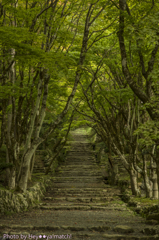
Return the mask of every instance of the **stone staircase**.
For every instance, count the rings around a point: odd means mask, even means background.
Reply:
[[[158,231],[159,232],[158,226],[147,225],[144,219],[134,214],[126,205],[120,198],[120,193],[118,189],[109,185],[104,184],[100,168],[96,164],[91,145],[85,141],[86,139],[86,135],[74,135],[74,142],[71,144],[72,148],[69,152],[65,165],[58,168],[58,171],[51,184],[48,188],[45,197],[38,207],[28,212],[16,214],[14,218],[7,221],[4,219],[0,221],[3,226],[0,230],[0,234],[1,232],[24,237],[25,235],[27,240],[32,238],[36,239],[40,238],[51,239],[87,239],[96,240],[109,239],[113,240],[142,239],[142,240],[159,239]]]

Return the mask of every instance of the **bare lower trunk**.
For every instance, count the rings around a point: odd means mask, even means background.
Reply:
[[[151,181],[149,182],[150,186],[150,196],[152,199],[153,195],[153,182]]]
[[[147,172],[147,161],[146,156],[143,155],[142,157],[143,159],[143,174],[145,189],[146,193],[146,197],[149,198],[152,196],[151,193],[151,189],[150,182]]]
[[[8,184],[9,189],[15,189],[15,186],[16,172],[14,165],[11,169],[9,177],[9,181]]]
[[[158,189],[157,178],[157,174],[154,174],[153,185],[153,195],[152,195],[154,199],[158,199]]]
[[[9,168],[6,168],[6,177],[5,182],[7,186],[9,186],[9,182],[10,170]],[[6,149],[6,163],[9,163],[9,158],[8,149]]]
[[[112,185],[116,185],[118,177],[118,164],[114,164],[112,171],[111,182]]]
[[[156,182],[155,182],[155,185],[158,185],[157,187],[158,187],[158,195],[157,197],[159,201],[159,162],[157,161],[157,164],[156,164],[157,184],[156,184]],[[158,205],[159,205],[159,202]],[[156,194],[157,195],[157,193]],[[158,159],[157,159],[158,160]],[[156,191],[157,192],[157,191]]]
[[[146,197],[148,198],[152,197],[152,193],[151,186],[149,181],[148,176],[144,176],[145,189],[146,193]]]
[[[24,192],[26,191],[27,187],[29,172],[31,159],[35,151],[35,149],[31,148],[32,149],[28,150],[24,157],[23,162],[23,164],[21,170],[21,175],[20,180],[18,184],[18,190],[20,190]]]
[[[32,144],[31,147],[26,150],[23,151],[25,151],[25,155],[23,155],[21,170],[21,172],[19,178],[20,180],[18,182],[17,190],[19,190],[23,192],[25,192],[27,188],[28,179],[30,168],[31,160],[33,156],[34,155],[37,148],[42,141],[42,139],[38,138],[39,139],[35,139]]]
[[[35,158],[35,153],[34,153],[31,160],[29,173],[28,174],[28,180],[31,181],[31,178],[34,166]]]
[[[131,185],[132,195],[138,196],[139,195],[139,191],[137,181],[137,172],[133,169],[130,170],[130,175]]]
[[[156,167],[156,163],[154,162],[152,163],[151,161],[151,176],[152,186],[153,184],[152,189],[152,196],[154,199],[158,199],[158,185],[157,180]]]
[[[15,188],[16,180],[16,168],[14,164],[11,169],[9,168],[6,169],[6,179],[7,185],[10,190]],[[13,154],[15,154],[7,148],[6,157],[6,163],[14,163],[14,158]]]
[[[103,148],[102,146],[99,150],[98,154],[97,155],[97,162],[100,163],[101,161],[101,157]]]

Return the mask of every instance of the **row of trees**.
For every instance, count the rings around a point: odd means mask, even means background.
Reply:
[[[61,138],[61,134],[57,135],[58,124],[66,135],[64,143],[65,143],[73,116],[77,119],[81,116],[81,124],[85,123],[94,128],[109,150],[109,158],[113,152],[117,155],[130,176],[133,195],[138,195],[137,175],[138,171],[144,179],[147,195],[157,198],[157,181],[159,186],[159,126],[158,117],[159,113],[158,102],[159,83],[158,78],[158,55],[159,39],[158,26],[159,4],[156,0],[142,2],[131,0],[113,0],[109,1],[101,0],[60,0],[43,1],[27,0],[2,0],[0,18],[1,46],[0,50],[1,112],[1,139],[0,146],[5,143],[7,150],[7,161],[11,167],[7,169],[9,178],[8,186],[11,190],[15,188],[26,191],[32,159],[38,146],[47,140],[49,136],[57,136],[57,143]],[[47,128],[42,127],[45,122],[49,123]],[[145,158],[144,152],[149,153],[149,158]],[[23,149],[23,156],[19,155]],[[150,170],[146,169],[150,165]]]
[[[157,1],[147,1],[141,4],[140,1],[130,1],[120,0],[118,1],[112,1],[115,7],[113,15],[118,17],[118,22],[113,24],[112,31],[115,30],[115,34],[109,37],[109,39],[100,41],[101,45],[105,47],[105,51],[97,50],[96,57],[90,63],[80,85],[83,92],[83,99],[76,108],[77,112],[84,116],[83,118],[92,120],[86,123],[92,127],[101,138],[109,150],[109,158],[111,161],[112,153],[118,156],[120,161],[130,176],[131,184],[132,194],[136,195],[140,195],[140,190],[137,183],[139,172],[144,182],[147,197],[151,197],[158,198],[159,176],[159,85],[158,74],[159,58],[158,50],[159,46],[158,15],[159,6]],[[92,78],[92,82],[87,80]],[[106,46],[110,46],[108,50]]]
[[[7,168],[8,184],[9,189],[14,189],[26,191],[31,162],[37,147],[56,131],[57,127],[64,122],[64,127],[70,125],[64,121],[66,114],[71,115],[72,108],[69,110],[82,74],[82,70],[88,49],[92,48],[93,42],[90,29],[94,23],[99,17],[104,9],[104,1],[89,1],[45,0],[41,1],[15,0],[3,0],[0,5],[1,10],[0,19],[0,32],[1,36],[0,43],[0,77],[1,85],[0,89],[1,95],[1,139],[0,146],[5,143],[7,151],[7,162],[11,168]],[[46,107],[51,111],[52,115],[48,127],[40,138],[40,133],[46,113]],[[23,156],[19,155],[21,150],[23,150]],[[88,40],[91,42],[88,48]]]

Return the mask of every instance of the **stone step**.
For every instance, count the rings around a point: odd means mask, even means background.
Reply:
[[[59,196],[70,197],[68,196],[77,197],[116,197],[114,196],[121,197],[122,195],[118,190],[117,192],[111,191],[82,191],[81,189],[77,190],[79,189],[73,189],[75,190],[72,189],[66,190],[62,188],[60,189],[56,189],[54,188],[47,191],[47,196],[49,193],[49,196],[55,196],[55,194],[57,198],[57,194]]]
[[[72,162],[70,163],[74,163],[74,165],[79,162],[83,163],[82,164],[86,163],[84,164],[91,164],[89,165],[93,164],[96,164],[96,159],[94,158],[90,160],[86,157],[81,158],[83,159],[78,158],[80,159],[74,159],[73,155],[72,157],[70,156],[68,157],[67,158],[65,162],[67,163]]]
[[[55,200],[53,201],[45,200],[44,202],[39,204],[40,205],[36,208],[38,208],[42,206],[55,207],[53,206],[58,207],[58,206],[60,207],[64,207],[66,206],[73,207],[71,206],[75,207],[80,206],[78,207],[82,206],[97,207],[107,207],[107,210],[111,210],[126,211],[128,212],[128,208],[127,210],[126,207],[124,203],[123,204],[123,205],[107,201],[108,202],[101,202],[103,201],[99,202],[98,201],[94,202],[86,202],[88,201],[83,202],[77,201],[78,202],[74,201],[68,201],[64,200],[60,202],[59,202]],[[119,199],[118,200],[119,202]]]
[[[90,176],[95,177],[95,176],[100,177],[98,176],[102,177],[102,173],[98,171],[97,172],[95,171],[75,171],[77,170],[73,171],[63,170],[64,171],[60,171],[58,172],[58,176],[61,174],[63,177],[63,174],[67,174],[65,175],[69,174],[73,176],[78,176],[78,175],[82,177],[83,176],[88,176],[92,177]]]
[[[56,190],[55,191],[61,192],[65,191],[64,192],[68,191],[66,192],[76,192],[74,191],[79,192],[85,192],[83,193],[88,192],[93,193],[102,192],[107,193],[105,192],[110,192],[112,189],[110,185],[105,185],[105,187],[104,188],[100,187],[96,187],[96,188],[91,187],[87,188],[87,187],[81,189],[77,188],[71,188],[73,187],[67,188],[56,188],[54,185],[52,189]],[[115,188],[112,190],[120,192],[119,189],[115,189]]]
[[[92,151],[88,151],[84,150],[81,149],[80,151],[80,149],[78,150],[72,149],[74,150],[68,151],[67,152],[67,158],[70,154],[71,158],[73,156],[76,160],[76,158],[79,159],[81,155],[87,157],[87,159],[91,159],[90,160],[94,158],[95,158],[96,152]]]
[[[62,180],[58,179],[60,180],[55,180],[54,182],[55,184],[58,183],[56,184],[60,183],[64,183],[68,184],[71,183],[78,184],[82,183],[83,184],[88,184],[86,183],[92,184],[97,183],[98,184],[104,181],[100,180],[94,180],[90,179],[92,180],[87,179],[83,180],[82,179],[76,180],[78,179],[74,180],[73,179],[71,180]]]
[[[65,166],[67,166],[69,167],[71,165],[75,166],[74,165],[78,166],[76,165],[80,166],[78,165],[85,166],[87,167],[88,165],[91,166],[97,166],[96,162],[95,161],[91,163],[90,162],[80,161],[79,162],[77,161],[78,162],[72,161],[68,161],[70,162],[65,162]]]
[[[71,155],[67,155],[66,162],[69,158],[69,160],[76,161],[90,161],[90,162],[95,160],[96,159],[95,156],[91,156],[91,157],[85,155],[84,157],[83,155],[81,159],[81,155],[77,156],[74,154]]]
[[[89,198],[96,197],[105,197],[105,194],[101,193],[96,194],[94,193],[88,194],[90,193],[80,193],[82,194],[74,193],[56,193],[52,194],[48,194],[49,196],[62,197],[62,196],[69,197],[82,197],[80,198],[87,197],[91,197]],[[120,198],[120,195],[112,193],[112,194],[110,193],[106,196],[109,197],[114,197],[112,198],[116,200],[116,196],[117,197],[119,196]]]
[[[69,154],[67,155],[67,159],[75,159],[73,158],[77,159],[80,158],[78,159],[82,158],[81,161],[84,160],[89,160],[90,157],[92,159],[90,160],[95,160],[95,158],[96,160],[95,155],[90,155],[84,154],[78,153],[80,154]]]
[[[90,162],[88,161],[92,162],[90,161],[95,161],[96,159],[95,155],[90,156],[84,155],[83,154],[81,158],[81,155],[71,154],[73,155],[67,155],[67,158],[65,159],[67,163],[67,160],[71,161],[69,160],[74,161],[80,161],[84,162],[85,161]]]
[[[85,159],[86,158],[89,160],[95,159],[95,154],[91,154],[90,156],[86,155]],[[72,158],[73,157],[75,159],[79,159],[77,160],[81,159],[81,157],[78,153],[77,157],[76,154],[72,154],[71,157]],[[66,158],[67,159],[69,154],[68,153]]]
[[[82,197],[80,198],[86,197],[90,198],[95,197],[113,197],[115,201],[116,197],[121,197],[121,194],[116,193],[112,192],[108,193],[91,193],[87,192],[89,193],[85,192],[86,193],[82,192],[84,193],[72,192],[62,192],[50,191],[52,192],[47,192],[49,193],[45,196],[50,197]]]
[[[95,156],[94,158],[93,156],[91,160],[88,159],[88,156],[82,156],[82,159],[79,158],[78,160],[76,155],[71,155],[73,156],[67,156],[66,162],[69,161],[75,162],[74,161],[78,162],[79,161],[84,163],[85,162],[90,162],[91,165],[91,162],[95,162],[96,160]],[[80,156],[81,158],[81,155]]]
[[[92,146],[92,143],[84,142],[77,142],[76,144],[76,141],[67,141],[66,145],[68,146],[72,145],[70,146],[88,146],[86,147],[91,146]]]
[[[78,149],[80,150],[77,150],[73,149],[72,151],[68,151],[67,154],[67,158],[69,156],[73,157],[72,156],[76,159],[77,158],[78,160],[81,156],[81,155],[86,157],[86,158],[91,160],[91,159],[95,158],[96,152],[92,151],[88,151],[80,149],[82,150]]]
[[[107,224],[114,223],[116,223],[116,221],[106,221],[106,224],[102,225],[101,224],[97,226],[95,225],[91,225],[90,227],[84,226],[76,226],[62,225],[58,226],[53,224],[46,224],[45,226],[37,225],[32,226],[30,225],[20,224],[22,225],[14,224],[0,224],[0,228],[4,230],[4,229],[19,230],[21,231],[34,230],[56,231],[61,230],[80,231],[94,231],[101,232],[114,231],[114,232],[118,229],[119,232],[124,232],[125,229],[125,233],[131,233],[135,231],[129,231],[133,229],[130,229],[126,224],[124,230],[124,225],[119,225],[111,227]],[[31,238],[31,234],[30,232],[30,236]],[[17,233],[18,235],[18,232]]]
[[[83,172],[89,172],[87,173],[92,172],[96,172],[97,173],[98,172],[99,174],[100,170],[101,169],[95,169],[95,167],[83,168],[82,169],[81,164],[79,168],[78,168],[77,164],[76,167],[72,167],[68,166],[58,168],[56,171],[56,172],[60,172],[60,170],[62,174],[63,171],[74,172],[72,171],[80,172],[78,171]]]
[[[68,170],[64,168],[62,169],[58,169],[60,173],[60,170],[62,174],[63,172],[70,173],[83,173],[87,174],[91,173],[95,174],[94,173],[98,174],[102,174],[102,171],[101,170],[91,169],[93,170],[87,169],[89,170],[85,169],[79,169],[75,168],[77,169],[72,169]]]
[[[54,184],[59,183],[74,184],[76,187],[76,184],[90,184],[88,185],[93,184],[97,184],[104,183],[104,181],[100,179],[90,179],[92,178],[88,179],[89,178],[81,179],[82,178],[76,179],[78,178],[74,179],[66,179],[66,181],[63,177],[63,179],[56,179],[54,180]]]
[[[95,177],[102,177],[102,174],[100,173],[93,172],[95,173],[82,172],[74,171],[75,172],[67,171],[63,171],[62,174],[62,176],[66,176],[64,175],[69,176],[79,176],[77,177],[81,176],[81,177],[85,176],[92,177],[90,176]],[[61,175],[61,172],[58,174]]]
[[[74,147],[69,150],[68,151],[68,152],[72,152],[70,153],[75,152],[75,156],[77,152],[78,153],[80,151],[86,154],[87,156],[87,154],[90,155],[94,154],[93,148],[92,147],[86,148],[82,147],[84,148],[81,147],[77,148],[78,147]]]
[[[97,180],[101,180],[102,179],[101,175],[100,177],[96,177],[92,176],[94,177],[82,176],[73,176],[75,177],[71,176],[67,177],[61,176],[56,176],[55,178],[54,176],[54,181],[58,180],[62,180],[65,181],[63,180],[70,181],[68,180],[72,181],[76,181],[75,180],[79,181],[83,181],[87,180],[90,181]]]
[[[75,154],[71,153],[73,154],[69,154],[67,155],[67,159],[70,159],[68,158],[73,159],[75,158],[76,159],[80,158],[78,159],[82,158],[81,157],[88,160],[89,159],[91,158],[91,160],[95,159],[95,155],[93,154],[90,155],[86,154],[78,153],[80,154],[77,153]]]
[[[50,189],[50,191],[54,192],[52,193],[61,194],[71,194],[69,193],[74,194],[91,194],[89,195],[93,194],[100,195],[98,194],[107,195],[111,193],[114,194],[114,191],[112,191],[105,189],[102,188],[98,190],[97,191],[95,187],[94,189],[96,190],[91,189],[93,188],[87,190],[87,188],[83,189],[77,188],[54,188],[56,187]],[[119,194],[119,192],[116,193]]]
[[[83,159],[83,158],[89,160],[91,161],[95,159],[95,155],[94,154],[89,156],[87,155],[86,155],[83,157],[82,156],[82,160],[81,157],[81,155],[79,155],[73,154],[69,156],[69,154],[67,154],[67,158],[66,159],[70,158],[76,160],[80,160],[82,161]]]
[[[44,197],[43,201],[44,200],[53,201],[58,201],[58,202],[62,201],[75,202],[99,202],[108,201],[112,201],[115,199],[112,197],[78,197],[74,196],[76,197]],[[114,200],[120,200],[120,198],[117,199],[117,198]]]
[[[90,207],[87,203],[87,205],[83,204],[79,205],[80,204],[75,205],[74,203],[74,205],[66,203],[67,204],[60,204],[60,206],[58,206],[56,202],[56,204],[51,203],[53,204],[50,204],[46,206],[40,205],[40,204],[37,206],[33,208],[37,208],[45,210],[81,210],[88,211],[92,210],[101,211],[117,211],[121,212],[124,211],[128,212],[128,209],[119,207],[110,207],[99,205],[96,204],[96,205],[92,203],[91,205],[90,203]]]
[[[100,172],[100,169],[96,169],[96,167],[87,167],[89,168],[84,167],[81,165],[77,166],[76,164],[76,167],[72,167],[70,164],[70,166],[66,165],[68,166],[64,166],[57,169],[56,172],[65,171],[71,172],[74,171],[78,172],[76,171],[85,172],[93,172],[91,171],[96,172]]]
[[[75,162],[73,163],[79,162],[86,163],[86,162],[91,164],[92,163],[96,163],[96,162],[95,158],[90,159],[90,161],[87,157],[83,157],[81,160],[80,158],[78,159],[76,158],[75,160],[73,156],[72,157],[71,156],[67,157],[67,158],[65,162],[68,162],[66,163],[71,162]]]
[[[74,183],[72,182],[66,183],[67,182],[63,183],[55,183],[54,181],[54,187],[61,188],[91,188],[89,187],[94,188],[92,187],[96,188],[98,187],[105,188],[105,186],[104,182],[98,183],[91,183],[87,182],[89,183],[85,183],[79,182],[81,183]]]
[[[76,153],[74,154],[78,153],[82,153],[87,154],[87,153],[92,154],[95,152],[88,150],[86,150],[87,148],[82,147],[84,148],[80,147],[82,148],[78,147],[80,148],[75,148],[68,151],[68,153],[74,153],[72,154]]]
[[[85,165],[87,164],[78,164],[80,165],[70,164],[72,165],[67,166],[69,165],[65,165],[58,168],[58,169],[62,169],[60,170],[64,169],[68,170],[69,168],[70,170],[73,169],[77,170],[80,169],[80,170],[83,169],[89,169],[87,170],[92,169],[97,169],[97,170],[101,168],[96,165],[98,164],[91,164],[93,165],[89,164]]]
[[[79,163],[75,164],[77,163],[68,163],[70,164],[64,163],[66,164],[62,166],[61,165],[62,169],[71,170],[77,170],[75,171],[79,170],[83,171],[84,170],[88,171],[92,169],[94,169],[95,172],[96,170],[99,171],[98,167],[96,163],[92,164],[88,163],[89,164],[85,163],[87,164],[80,162]]]
[[[45,236],[45,240],[52,239],[71,239],[80,240],[86,239],[101,240],[155,240],[159,239],[158,235],[151,236],[147,235],[136,234],[108,233],[107,226],[94,226],[86,228],[86,227],[65,226],[53,226],[51,227],[46,225],[46,230],[44,230],[44,227],[38,226],[34,227],[33,225],[33,230],[31,230],[31,233],[29,232],[30,228],[26,228],[25,232],[24,233],[25,226],[21,231],[21,228],[17,228],[7,236],[15,235],[13,236],[18,236],[19,240],[21,235],[22,236],[23,240],[25,235],[25,240],[35,239],[35,240],[39,239],[39,237]],[[3,231],[2,236],[7,233]]]

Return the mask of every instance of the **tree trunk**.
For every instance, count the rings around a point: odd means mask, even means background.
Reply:
[[[15,121],[16,112],[15,114],[15,99],[14,97],[10,97],[9,100],[8,105],[12,106],[12,111],[11,109],[8,113],[7,130],[7,134],[6,138],[7,142],[6,144],[7,148],[7,157],[6,162],[15,164],[16,152],[16,143],[15,134],[13,130],[13,126]],[[9,175],[8,180],[8,185],[9,189],[13,189],[15,188],[16,174],[16,169],[14,165],[9,172],[9,169],[8,171]],[[15,62],[14,62],[11,67],[9,73],[9,78],[12,85],[14,85],[15,81]],[[11,62],[14,58],[15,54],[15,49],[11,48],[9,52],[11,56]]]
[[[154,173],[153,176],[153,197],[154,199],[158,199],[158,189],[157,178],[157,174]]]
[[[29,129],[26,138],[25,146],[24,147],[24,151],[20,167],[20,170],[18,174],[18,180],[17,178],[18,185],[17,189],[19,189],[24,192],[26,191],[28,178],[30,170],[30,164],[32,157],[36,150],[39,145],[39,144],[44,140],[39,138],[39,135],[41,128],[45,115],[46,102],[48,93],[48,83],[49,77],[45,77],[45,70],[43,72],[41,69],[40,76],[40,77],[38,85],[38,92],[36,102],[34,107],[32,110],[31,121]],[[44,93],[42,97],[42,84],[44,80],[44,77],[45,78],[44,89]],[[42,105],[40,110],[40,102],[42,98]],[[36,116],[38,117],[38,121],[35,123]],[[33,138],[34,139],[32,143],[31,142],[31,138]],[[39,109],[40,111],[41,109],[40,114],[39,113]]]
[[[15,102],[15,98],[13,95],[11,98],[10,96],[9,104],[13,105],[12,106],[12,112],[9,114],[8,119],[8,128],[9,126],[8,135],[9,142],[7,145],[8,149],[7,154],[8,155],[7,157],[10,163],[12,163],[15,165],[11,168],[10,172],[8,185],[9,189],[15,189],[16,181],[16,168],[17,154],[16,129],[13,129],[13,127],[15,123],[16,115]],[[16,71],[14,57],[15,59],[15,53],[16,53],[14,48],[11,48],[10,50],[11,60],[10,60],[11,62],[14,61],[11,67],[9,72],[9,76],[12,86],[14,86],[16,79]],[[15,16],[13,20],[11,20],[11,25],[14,27],[16,27],[16,19]],[[11,4],[15,9],[18,5],[18,0],[17,3]],[[15,93],[14,89],[13,92]],[[13,139],[15,140],[12,140]]]
[[[10,170],[9,168],[6,168],[6,177],[5,182],[7,186],[9,186],[9,182]],[[6,163],[9,163],[9,156],[8,149],[6,149]]]
[[[130,175],[131,185],[132,195],[138,196],[139,195],[139,191],[137,181],[137,172],[133,169],[130,170]]]
[[[97,155],[97,161],[100,165],[101,161],[101,158],[103,147],[101,147],[98,152]]]
[[[144,176],[144,182],[145,186],[146,196],[148,198],[152,197],[152,194],[150,182],[148,178],[148,176]]]
[[[159,199],[159,160],[157,158],[156,167],[157,180],[158,190],[158,201]],[[158,204],[159,206],[159,201]],[[157,149],[156,150],[157,152]],[[159,152],[159,149],[158,150]],[[158,155],[159,155],[159,154],[158,153]],[[158,156],[157,155],[157,157],[158,157]]]
[[[31,160],[38,146],[41,142],[39,140],[39,143],[33,143],[31,147],[27,150],[25,155],[24,155],[22,168],[21,169],[20,182],[19,180],[17,190],[19,190],[23,192],[25,192],[27,188],[28,179],[30,166]]]
[[[112,185],[116,185],[118,177],[118,165],[119,164],[115,163],[112,170],[111,183]]]
[[[13,166],[10,171],[9,180],[9,181],[8,185],[9,189],[15,189],[15,183],[16,175],[16,171],[15,166]]]
[[[31,178],[34,166],[35,158],[35,151],[34,153],[31,160],[30,167],[28,175],[28,180],[31,181]]]
[[[144,182],[146,194],[146,197],[149,198],[151,197],[151,189],[150,182],[147,172],[147,168],[145,156],[143,156],[143,172]]]

